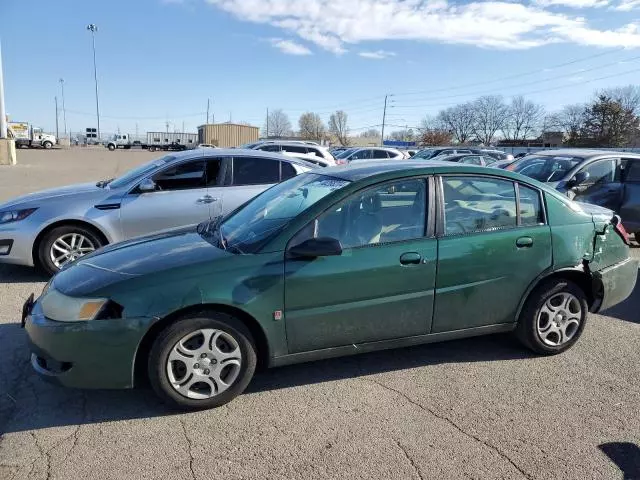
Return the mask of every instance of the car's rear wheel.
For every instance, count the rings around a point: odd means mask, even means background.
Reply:
[[[257,358],[255,344],[251,334],[244,324],[234,317],[216,312],[205,312],[197,315],[185,317],[172,324],[158,335],[153,344],[148,361],[148,370],[150,383],[157,394],[166,404],[183,409],[200,409],[217,407],[229,402],[244,391],[250,382],[256,369]]]
[[[109,151],[114,151],[116,148],[117,147],[113,144],[109,144],[108,147],[107,147]]]
[[[39,245],[39,256],[40,266],[48,273],[52,275],[58,272],[63,266],[79,258],[100,248],[104,243],[102,239],[93,230],[77,225],[66,225],[57,227],[46,233]]]
[[[568,349],[575,344],[581,335],[586,324],[588,313],[588,305],[586,293],[577,284],[565,279],[559,278],[545,281],[533,290],[526,302],[519,318],[516,330],[516,335],[523,344],[538,354],[550,355],[560,353]]]

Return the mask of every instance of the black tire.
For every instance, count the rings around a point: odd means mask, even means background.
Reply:
[[[51,149],[53,146],[52,142],[48,141],[44,141],[42,145],[44,149]]]
[[[156,147],[154,146],[149,146],[148,149],[150,152],[154,152],[156,151]]]
[[[568,280],[561,278],[545,280],[533,290],[526,301],[517,323],[515,332],[517,337],[522,344],[536,353],[544,355],[553,355],[561,353],[572,347],[578,341],[586,325],[588,314],[588,303],[586,294],[579,286]],[[572,295],[578,300],[581,309],[579,326],[571,338],[567,341],[559,345],[549,345],[541,339],[537,329],[538,318],[542,308],[548,300],[561,293],[568,293]]]
[[[109,151],[114,151],[116,148],[117,147],[113,144],[109,144],[107,147]]]
[[[88,239],[93,245],[97,249],[105,244],[102,238],[93,229],[77,225],[65,225],[57,227],[46,233],[40,242],[38,248],[38,264],[47,274],[54,275],[60,270],[54,263],[51,257],[50,253],[54,242],[63,236],[76,233],[82,235]]]
[[[207,409],[221,406],[229,402],[242,393],[249,384],[256,370],[257,358],[255,343],[249,330],[241,321],[234,317],[218,312],[209,311],[183,317],[170,325],[157,336],[151,348],[148,360],[148,373],[151,386],[163,402],[175,408],[186,410]],[[204,328],[211,328],[220,330],[232,336],[237,343],[242,357],[240,370],[232,384],[224,392],[205,399],[195,399],[189,398],[176,391],[171,384],[165,367],[170,353],[177,342],[190,333]]]

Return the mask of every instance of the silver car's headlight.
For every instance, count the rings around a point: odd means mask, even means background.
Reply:
[[[28,208],[30,209],[25,209],[5,211],[0,212],[0,224],[4,224],[18,221],[22,220],[26,218],[38,209],[34,208]]]
[[[84,321],[93,320],[97,318],[110,300],[103,298],[78,298],[66,296],[53,288],[49,288],[40,300],[43,313],[46,318],[57,321],[65,322]]]

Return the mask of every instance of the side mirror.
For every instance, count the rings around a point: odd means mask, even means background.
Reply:
[[[152,179],[148,178],[142,181],[138,186],[138,190],[142,193],[146,193],[153,192],[157,190],[157,185]]]
[[[571,189],[573,187],[578,186],[584,183],[589,179],[590,175],[587,171],[582,171],[577,173],[569,180],[568,185]]]
[[[288,249],[289,253],[292,257],[307,258],[313,258],[325,256],[338,256],[342,254],[342,247],[340,241],[334,238],[326,237],[322,237],[318,238],[311,238]]]

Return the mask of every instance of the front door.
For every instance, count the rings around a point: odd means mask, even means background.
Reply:
[[[571,189],[574,194],[573,200],[602,206],[610,209],[619,212],[622,201],[623,193],[623,186],[621,181],[620,166],[620,158],[608,158],[606,159],[598,160],[583,167],[579,172],[586,172],[590,175],[585,182]]]
[[[427,180],[419,178],[385,183],[359,192],[328,210],[295,236],[288,245],[294,246],[311,237],[331,237],[340,240],[344,251],[341,256],[315,258],[311,260],[287,258],[285,262],[285,316],[289,352],[292,353],[427,334],[431,324],[435,283],[437,240],[427,233]]]
[[[206,161],[200,158],[169,166],[152,177],[156,185],[156,191],[150,192],[140,192],[136,187],[124,197],[121,208],[121,224],[123,235],[125,239],[144,235],[168,229],[198,224],[210,218],[212,199],[207,188],[206,167]]]
[[[619,212],[626,229],[630,233],[636,233],[636,241],[640,241],[640,158],[623,159],[624,165],[624,174],[623,201]]]
[[[443,178],[444,229],[439,239],[436,298],[432,333],[436,333],[495,324],[513,322],[520,300],[533,280],[552,264],[552,255],[550,229],[545,220],[540,192],[530,187],[502,179],[460,175]],[[519,189],[520,206],[518,211],[516,200],[516,188]]]

